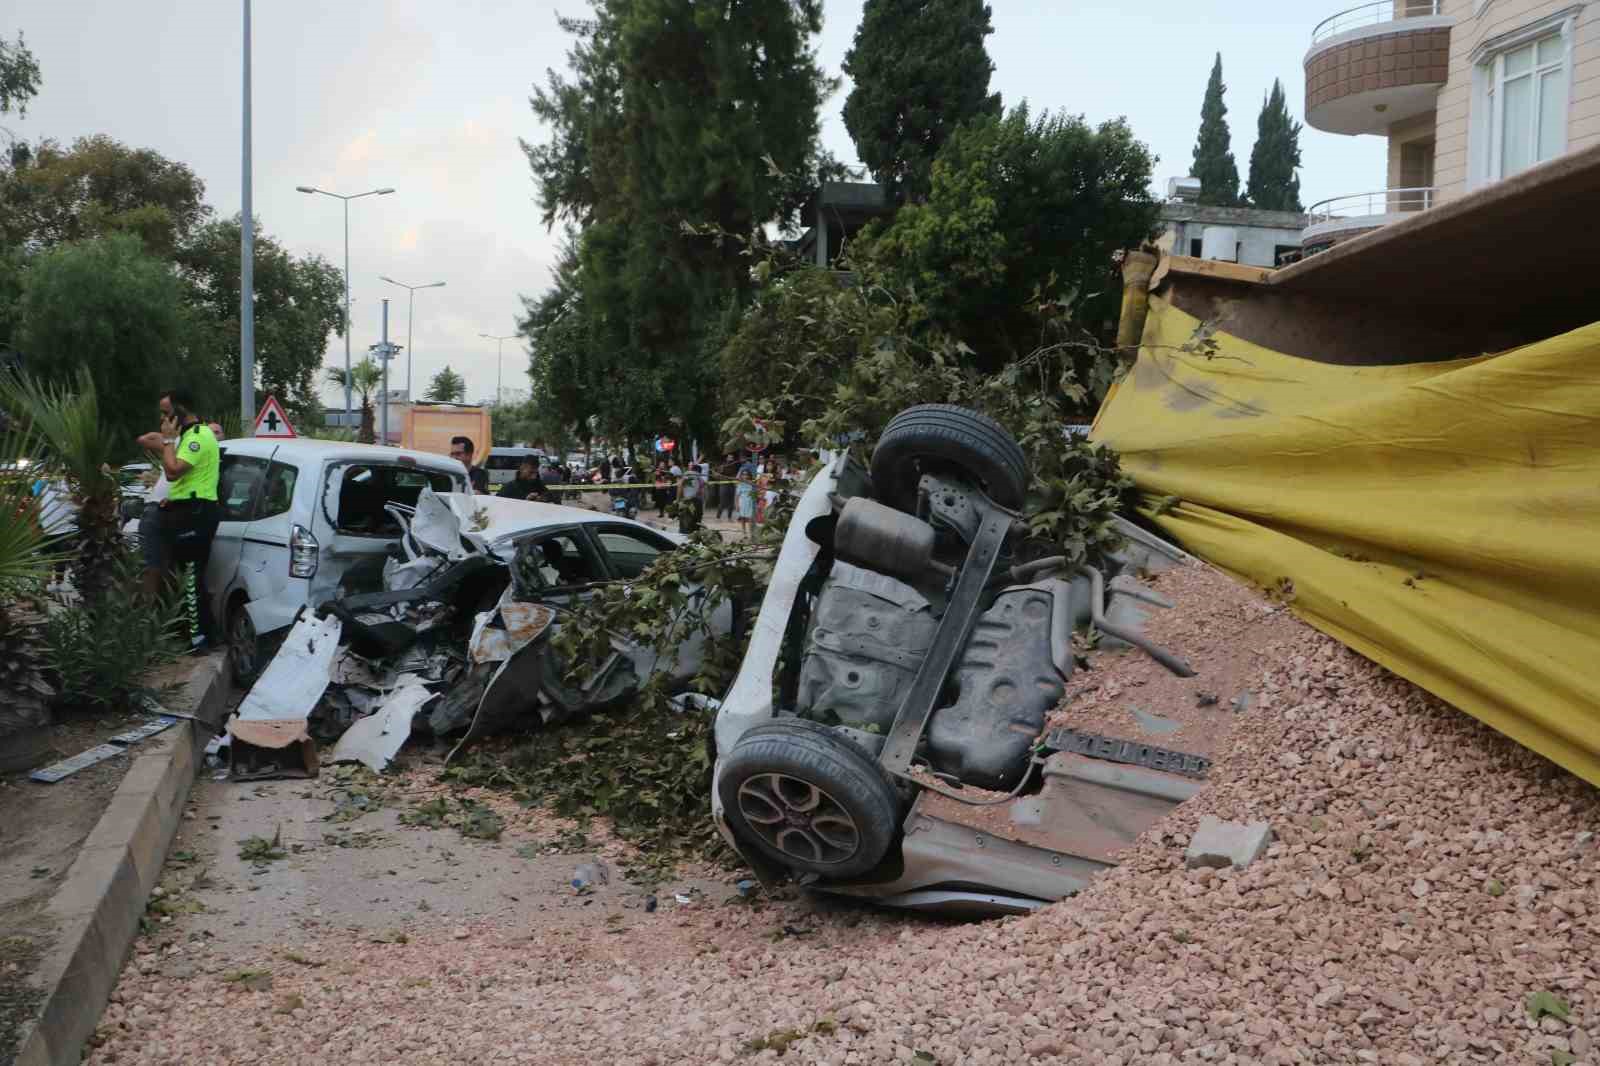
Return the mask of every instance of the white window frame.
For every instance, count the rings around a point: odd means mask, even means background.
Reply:
[[[1583,7],[1580,3],[1518,29],[1483,42],[1470,55],[1473,81],[1469,145],[1468,188],[1502,180],[1503,92],[1496,91],[1501,85],[1501,65],[1506,54],[1544,39],[1560,36],[1564,52],[1559,67],[1563,70],[1566,96],[1563,102],[1563,121],[1554,158],[1566,153],[1570,127],[1573,90],[1576,16]],[[1542,68],[1535,64],[1530,73],[1536,84],[1539,75],[1558,68],[1554,63]],[[1538,102],[1535,98],[1533,114],[1538,115]]]

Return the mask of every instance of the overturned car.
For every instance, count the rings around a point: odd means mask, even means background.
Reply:
[[[1022,913],[1078,890],[1138,833],[1199,788],[1205,760],[1065,729],[1044,731],[1074,666],[1073,630],[1084,622],[1140,648],[1182,677],[1193,673],[1186,663],[1104,616],[1105,578],[1099,569],[1069,567],[1031,542],[1020,512],[1028,479],[1024,452],[996,422],[959,406],[923,405],[899,413],[884,430],[867,470],[844,454],[814,477],[797,505],[739,673],[716,712],[713,814],[719,830],[765,880],[789,876],[814,888],[911,908],[976,913]]]

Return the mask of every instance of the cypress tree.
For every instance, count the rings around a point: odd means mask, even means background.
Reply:
[[[1298,212],[1303,210],[1299,197],[1299,182],[1296,172],[1301,160],[1298,138],[1302,126],[1290,117],[1281,83],[1277,79],[1264,102],[1258,121],[1258,135],[1251,155],[1247,194],[1250,205],[1263,209]]]
[[[866,0],[861,22],[842,68],[854,83],[843,109],[843,120],[863,163],[902,200],[922,200],[929,191],[929,175],[934,157],[958,126],[973,119],[1000,116],[1001,98],[988,90],[994,65],[986,51],[984,39],[993,32],[990,6],[980,0]]]
[[[1239,202],[1239,178],[1236,163],[1231,150],[1231,138],[1226,119],[1227,109],[1223,99],[1225,88],[1222,78],[1222,63],[1219,51],[1216,56],[1207,87],[1201,111],[1201,122],[1193,156],[1192,176],[1199,179],[1202,185],[1198,203],[1222,206],[1236,206]]]

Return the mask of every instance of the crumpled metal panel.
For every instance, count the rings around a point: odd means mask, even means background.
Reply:
[[[469,644],[469,659],[474,664],[504,661],[528,644],[537,639],[548,629],[555,616],[555,611],[546,605],[506,600],[494,610],[482,613],[477,617]]]
[[[1026,767],[1034,741],[1042,731],[1048,711],[1058,703],[1064,692],[1064,680],[1053,662],[1052,628],[1055,600],[1050,591],[1024,586],[1003,590],[991,608],[980,616],[953,673],[960,692],[954,704],[933,711],[926,734],[932,766],[978,788],[1011,790]]]
[[[410,735],[413,719],[418,709],[435,696],[422,683],[412,683],[398,690],[374,713],[357,721],[346,730],[335,746],[329,762],[359,761],[375,772],[384,770]]]
[[[802,715],[826,721],[836,717],[840,723],[856,728],[874,726],[887,731],[939,627],[925,600],[916,590],[893,578],[836,562],[816,606],[801,671],[796,707]]]

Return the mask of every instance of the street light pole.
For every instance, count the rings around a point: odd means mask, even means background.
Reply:
[[[399,286],[408,290],[408,339],[406,349],[408,362],[407,371],[407,390],[408,402],[414,402],[414,396],[412,392],[412,368],[413,364],[412,343],[412,327],[414,315],[414,294],[416,290],[437,287],[443,287],[447,284],[443,281],[419,285],[408,285],[386,276],[380,276],[380,280]]]
[[[480,332],[479,336],[485,339],[492,339],[497,341],[497,389],[495,403],[498,408],[503,399],[503,341],[509,339],[515,339],[521,335],[517,334],[499,336]]]
[[[252,436],[255,417],[254,382],[252,143],[251,1],[243,0],[242,129],[242,170],[241,213],[240,370],[241,436]]]
[[[395,188],[387,187],[349,195],[338,194],[310,186],[301,185],[295,188],[301,193],[326,195],[343,201],[344,205],[345,311],[344,319],[345,363],[344,383],[345,387],[345,411],[347,419],[351,410],[352,377],[351,368],[351,306],[350,285],[348,208],[350,200],[373,195],[387,195],[395,192]]]

